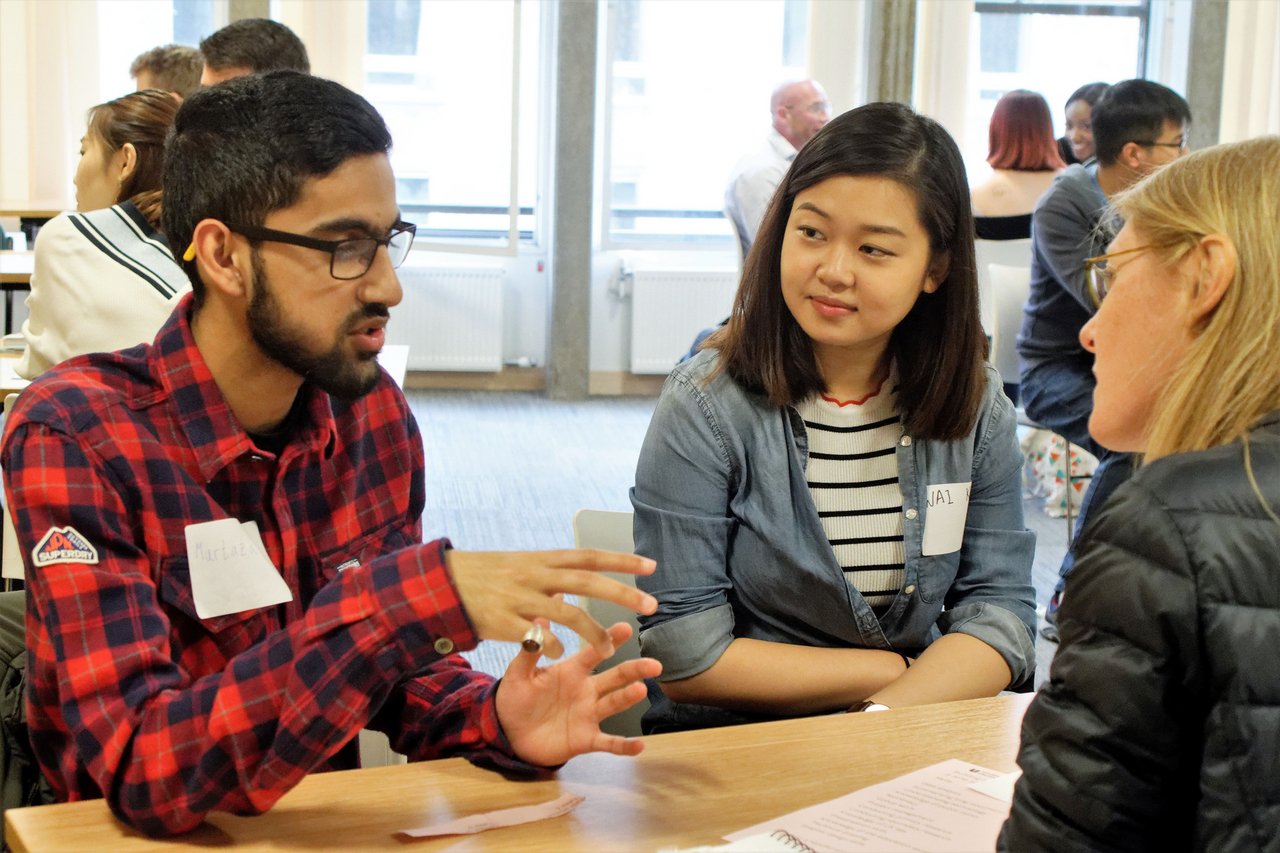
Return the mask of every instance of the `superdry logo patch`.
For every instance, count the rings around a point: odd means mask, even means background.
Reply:
[[[97,550],[87,539],[72,527],[50,528],[32,551],[34,566],[41,566],[62,563],[98,564],[99,558]]]

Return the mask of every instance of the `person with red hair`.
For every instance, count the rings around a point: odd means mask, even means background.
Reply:
[[[1065,167],[1057,148],[1050,109],[1044,98],[1036,92],[1019,89],[1006,93],[996,104],[989,127],[989,154],[987,160],[993,170],[992,175],[971,190],[974,215],[980,218],[1028,217],[1038,200],[1048,189],[1058,171]],[[1029,236],[1029,218],[1027,224],[1028,233],[1020,236]]]

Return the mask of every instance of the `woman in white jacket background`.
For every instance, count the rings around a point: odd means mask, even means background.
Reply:
[[[147,90],[127,95],[92,108],[81,146],[81,156],[75,177],[77,212],[60,215],[43,226],[37,238],[27,317],[22,330],[27,348],[16,372],[30,380],[58,362],[83,353],[114,350],[151,341],[179,298],[191,286],[157,228],[161,206],[160,191],[164,141],[180,103],[161,90]]]

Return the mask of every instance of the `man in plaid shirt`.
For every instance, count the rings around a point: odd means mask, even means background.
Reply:
[[[1,460],[28,580],[28,720],[38,763],[61,800],[106,797],[118,817],[152,835],[189,831],[214,809],[247,814],[264,812],[310,771],[356,766],[356,733],[365,726],[386,732],[395,748],[417,760],[454,755],[514,771],[553,767],[587,750],[637,754],[641,743],[604,735],[598,722],[639,700],[658,662],[633,661],[596,676],[590,670],[630,633],[624,624],[606,630],[557,594],[588,595],[652,613],[653,599],[598,572],[649,573],[651,560],[593,551],[494,554],[454,552],[444,540],[421,545],[424,488],[422,440],[403,396],[375,361],[390,311],[403,296],[394,269],[409,249],[414,229],[399,219],[385,123],[365,100],[333,82],[288,71],[233,80],[194,94],[179,112],[166,155],[164,226],[195,288],[149,345],[69,360],[31,384],[8,419]],[[536,654],[519,654],[500,682],[471,670],[457,654],[484,639],[518,640],[533,623],[567,624],[585,639],[584,650],[561,664],[539,669]],[[548,655],[564,650],[548,631]]]

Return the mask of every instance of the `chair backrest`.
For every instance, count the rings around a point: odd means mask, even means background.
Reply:
[[[1023,309],[1029,295],[1030,275],[1030,265],[1015,266],[993,263],[988,266],[994,317],[994,322],[991,328],[992,343],[991,350],[991,362],[996,368],[1005,382],[1019,383],[1020,372],[1015,343],[1022,319]]]
[[[631,512],[583,509],[575,513],[573,520],[574,540],[577,547],[592,548],[629,553],[634,552]],[[635,613],[612,603],[585,598],[580,600],[584,609],[598,622],[606,627],[617,622],[627,622],[633,627],[633,636],[624,644],[615,650],[615,654],[597,667],[599,672],[621,662],[639,657],[638,624]],[[636,705],[602,722],[601,729],[609,733],[630,736],[641,735],[640,718],[650,705],[646,699]],[[609,572],[608,576],[623,583],[634,584],[634,576]]]
[[[23,580],[25,575],[22,557],[18,544],[14,527],[8,508],[7,492],[2,503],[0,503],[0,551],[0,576],[6,580]],[[3,408],[0,412],[0,426],[2,428],[6,414],[11,411],[18,397],[18,393],[11,393],[5,396]]]
[[[988,267],[992,264],[1001,264],[1009,266],[1029,266],[1031,262],[1031,239],[1001,240],[991,240],[977,239],[975,243],[976,273],[978,280],[980,304],[980,316],[985,330],[992,336],[997,325],[996,321]]]

